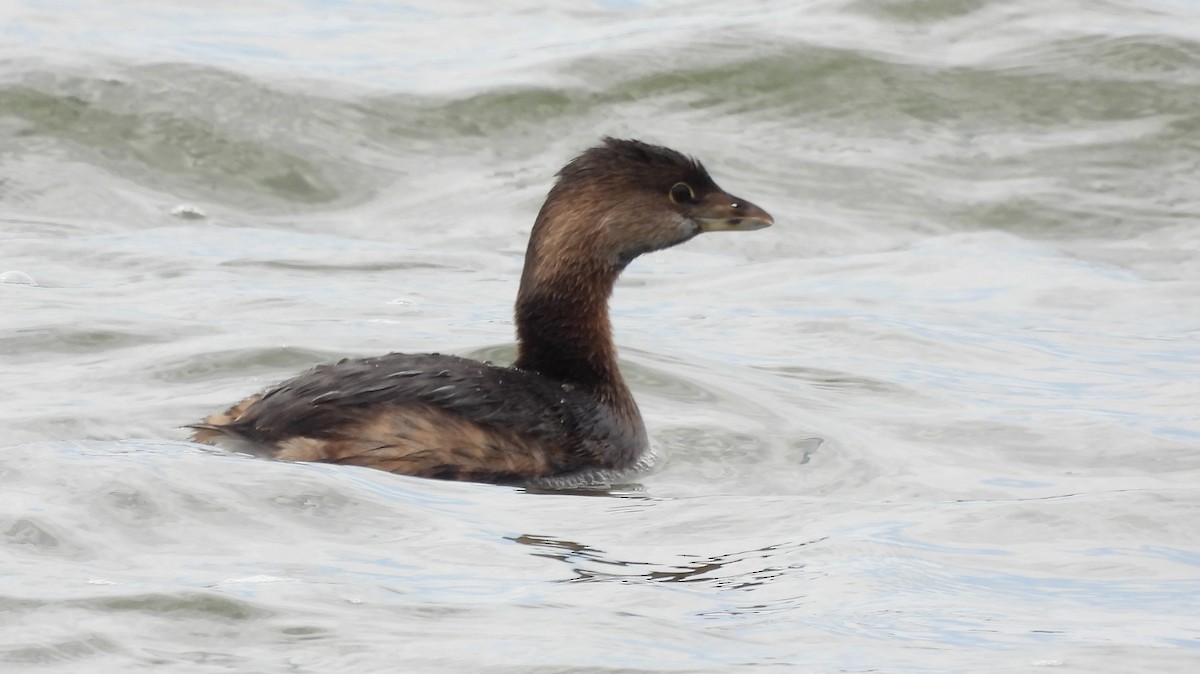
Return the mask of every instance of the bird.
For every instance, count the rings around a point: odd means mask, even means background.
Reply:
[[[190,425],[195,441],[280,459],[363,466],[419,477],[515,485],[597,471],[622,472],[634,468],[650,448],[646,427],[633,396],[618,367],[608,305],[616,280],[629,263],[642,254],[678,245],[706,232],[756,230],[773,225],[773,217],[761,208],[721,189],[698,160],[666,147],[635,140],[606,137],[571,160],[560,170],[532,226],[514,309],[518,356],[509,367],[438,353],[390,354],[320,365]]]

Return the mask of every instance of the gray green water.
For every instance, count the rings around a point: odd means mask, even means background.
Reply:
[[[64,0],[0,6],[0,372],[0,670],[7,672],[562,672],[1196,672],[1200,664],[1200,1],[920,0],[539,3],[381,2],[98,3]],[[707,236],[632,264],[613,301],[620,354],[662,460],[636,483],[600,496],[433,482],[358,469],[264,461],[190,445],[179,426],[317,362],[402,349],[511,358],[510,311],[528,228],[557,166],[604,134],[644,137],[699,155],[724,187],[769,209],[778,223],[768,231]]]

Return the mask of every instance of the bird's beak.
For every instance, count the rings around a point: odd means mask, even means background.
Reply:
[[[774,221],[772,216],[761,208],[749,202],[723,192],[715,192],[705,197],[693,218],[700,226],[702,232],[720,231],[749,231],[769,227]]]

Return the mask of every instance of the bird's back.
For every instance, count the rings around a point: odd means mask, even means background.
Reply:
[[[593,432],[596,402],[570,387],[527,372],[442,354],[391,354],[378,357],[346,360],[317,367],[243,401],[195,426],[195,439],[290,460],[319,461],[367,466],[423,477],[512,483],[538,477],[569,473],[584,466],[589,433]]]

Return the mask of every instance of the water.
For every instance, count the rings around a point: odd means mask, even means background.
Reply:
[[[537,3],[268,2],[100,4],[67,1],[5,4],[0,21],[0,627],[3,671],[330,672],[418,671],[1193,672],[1200,664],[1200,238],[1200,3],[943,0],[731,3],[597,2],[550,10]],[[616,292],[613,316],[624,367],[662,458],[652,472],[606,493],[549,492],[419,480],[360,469],[263,461],[188,444],[181,426],[307,366],[345,356],[437,350],[499,360],[513,357],[510,312],[527,232],[555,169],[602,134],[643,137],[699,155],[724,187],[767,208],[778,224],[761,232],[711,235],[633,263]]]

